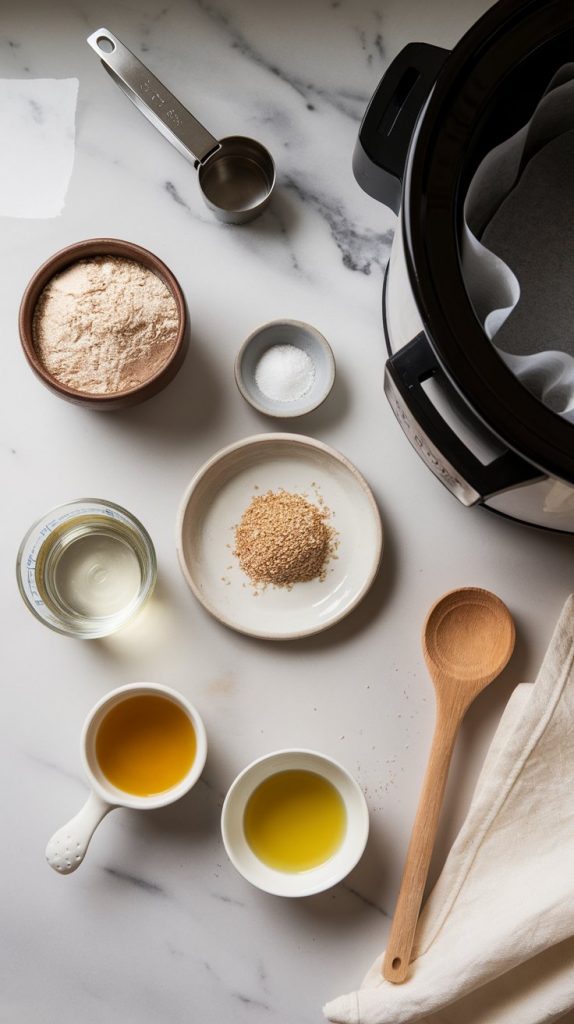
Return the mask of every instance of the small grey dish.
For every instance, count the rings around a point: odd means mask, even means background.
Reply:
[[[235,377],[238,388],[245,400],[261,413],[278,418],[290,418],[304,415],[315,409],[325,401],[333,386],[335,378],[335,360],[331,347],[322,334],[306,322],[288,319],[273,321],[263,325],[250,335],[239,350],[235,363]],[[287,401],[276,400],[265,395],[256,383],[256,368],[260,359],[267,350],[276,345],[291,345],[304,351],[312,360],[315,370],[313,382],[309,390],[298,399]]]

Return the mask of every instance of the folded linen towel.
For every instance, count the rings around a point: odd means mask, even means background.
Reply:
[[[380,974],[381,955],[371,967],[360,990],[329,1002],[323,1011],[328,1019],[339,1024],[403,1024],[419,1021],[430,1024],[544,1024],[561,1019],[574,1005],[574,594],[566,602],[535,684],[520,684],[512,694],[487,755],[467,817],[419,921],[410,979],[398,987],[385,981]]]

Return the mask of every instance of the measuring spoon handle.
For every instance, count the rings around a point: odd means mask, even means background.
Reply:
[[[52,836],[47,845],[45,853],[49,865],[60,874],[69,874],[76,870],[82,862],[95,829],[106,814],[113,809],[113,805],[103,800],[93,792],[82,808],[68,823],[63,826]]]
[[[195,163],[202,163],[208,156],[219,148],[220,144],[126,46],[106,28],[100,28],[87,38],[88,45],[96,52],[107,71],[128,97],[148,119],[181,154]]]
[[[436,837],[449,768],[458,730],[464,713],[463,709],[441,708],[440,702],[437,707],[437,717],[429,759],[409,844],[398,898],[382,968],[384,979],[394,983],[402,983],[407,979],[416,929]]]

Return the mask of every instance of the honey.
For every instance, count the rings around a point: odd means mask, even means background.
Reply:
[[[95,743],[96,758],[103,773],[111,784],[119,789],[136,796],[149,796],[170,789],[183,780],[191,768],[195,759],[197,746],[195,731],[187,714],[173,701],[165,697],[145,694],[127,698],[114,705],[107,713],[98,727]]]
[[[254,854],[269,867],[285,872],[300,872],[314,868],[328,860],[340,847],[346,831],[346,812],[343,800],[337,789],[323,776],[309,770],[287,770],[273,774],[259,785],[250,796],[245,809],[243,823],[246,840]]]

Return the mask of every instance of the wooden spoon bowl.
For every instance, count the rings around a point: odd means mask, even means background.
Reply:
[[[505,604],[494,593],[475,587],[468,587],[449,592],[439,599],[430,610],[423,628],[422,639],[424,658],[436,688],[444,690],[450,683],[471,702],[480,691],[498,676],[506,665],[514,648],[515,632],[513,621]]]

